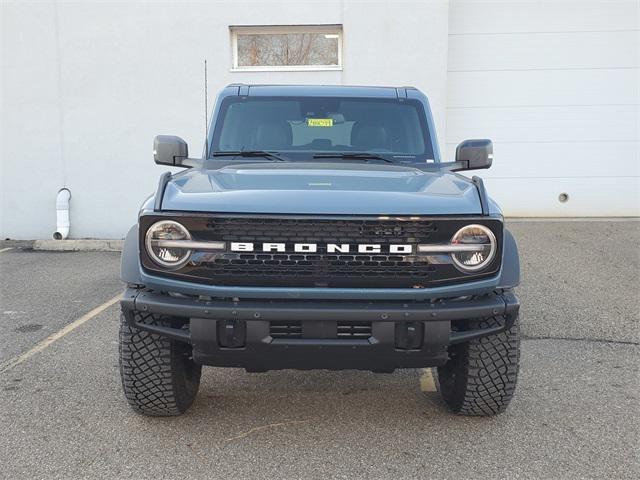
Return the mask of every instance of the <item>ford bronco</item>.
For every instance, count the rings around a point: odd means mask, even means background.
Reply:
[[[217,98],[201,158],[189,158],[186,142],[175,136],[156,136],[153,153],[157,164],[186,168],[178,174],[162,174],[156,193],[144,202],[124,244],[121,276],[127,287],[121,301],[120,368],[125,398],[136,411],[150,415],[177,415],[186,411],[197,395],[202,365],[243,368],[253,373],[277,369],[358,369],[389,373],[398,368],[435,367],[438,388],[451,411],[466,415],[492,415],[504,411],[514,394],[519,363],[518,301],[513,290],[519,283],[519,259],[515,239],[505,227],[500,208],[487,194],[482,180],[455,172],[490,168],[494,151],[490,140],[466,140],[457,147],[454,161],[442,161],[427,97],[415,88],[239,85],[225,87]]]

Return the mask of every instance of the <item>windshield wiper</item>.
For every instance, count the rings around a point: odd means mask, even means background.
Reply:
[[[288,160],[280,156],[278,152],[274,152],[258,150],[240,150],[238,151],[216,151],[211,153],[211,157],[226,156],[253,157],[262,157],[273,160],[278,161],[286,161]]]
[[[370,159],[377,160],[382,160],[388,163],[398,163],[398,162],[377,154],[364,152],[356,152],[350,153],[344,152],[346,153],[330,153],[314,154],[313,157],[314,159],[319,158],[330,158],[353,159],[361,159],[366,161]]]

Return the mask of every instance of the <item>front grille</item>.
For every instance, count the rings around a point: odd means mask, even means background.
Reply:
[[[218,239],[243,242],[290,242],[295,243],[314,242],[375,243],[384,242],[391,243],[390,240],[419,240],[427,244],[429,237],[437,231],[436,222],[428,220],[414,221],[403,219],[356,219],[288,218],[211,217],[207,220],[206,227]]]
[[[340,255],[318,254],[266,254],[226,253],[217,256],[213,261],[203,262],[203,266],[226,275],[235,276],[247,276],[263,275],[275,277],[294,273],[300,276],[312,276],[320,273],[332,277],[371,276],[382,276],[409,277],[418,276],[426,278],[429,273],[435,271],[436,267],[430,264],[425,260],[420,261],[397,255]]]
[[[457,270],[448,255],[436,254],[425,255],[416,253],[416,244],[446,244],[460,227],[473,223],[480,223],[492,229],[498,239],[502,239],[502,222],[488,218],[371,217],[271,216],[189,214],[185,215],[170,215],[188,228],[194,240],[226,242],[227,250],[219,252],[194,252],[190,262],[179,270],[168,272],[155,265],[147,256],[141,239],[142,264],[145,268],[169,277],[218,285],[297,287],[397,288],[420,288],[468,281],[495,274],[500,267],[501,249],[500,243],[494,262],[485,271],[470,275]],[[229,248],[231,242],[247,242],[258,246],[264,243],[285,243],[287,249],[283,252],[232,252]],[[381,253],[329,253],[326,244],[347,244],[353,246],[368,244],[381,245]],[[167,216],[150,215],[141,218],[141,238],[152,223]],[[413,245],[413,254],[391,254],[389,245]],[[293,247],[297,243],[318,245],[315,253],[296,253]]]

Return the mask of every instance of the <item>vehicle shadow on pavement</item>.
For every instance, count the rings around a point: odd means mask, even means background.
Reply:
[[[310,415],[317,417],[326,414],[333,416],[340,412],[350,419],[370,417],[389,411],[406,410],[423,410],[422,414],[450,414],[438,392],[422,392],[420,388],[420,377],[423,369],[402,369],[390,374],[383,374],[352,370],[338,371],[313,370],[307,371],[284,370],[261,373],[248,373],[240,369],[225,369],[205,368],[199,396],[192,408],[203,413],[210,408],[230,414],[235,410],[243,411],[250,407],[257,416],[278,414],[291,415]]]

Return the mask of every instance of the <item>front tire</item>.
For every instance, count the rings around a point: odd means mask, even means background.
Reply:
[[[449,348],[450,360],[443,366],[438,368],[438,379],[443,399],[452,411],[458,414],[472,416],[491,416],[505,411],[511,400],[515,390],[519,368],[520,340],[518,320],[517,315],[510,329],[502,333],[472,340]],[[502,324],[497,318],[489,318],[470,323],[469,329],[490,328]]]
[[[130,406],[138,413],[153,416],[173,416],[182,414],[191,406],[197,394],[201,376],[201,366],[192,361],[191,354],[191,346],[185,343],[168,339],[133,327],[127,321],[126,315],[134,316],[137,322],[167,327],[176,327],[175,320],[167,317],[134,311],[135,312],[122,312],[119,339],[119,361],[122,384],[125,396]]]

